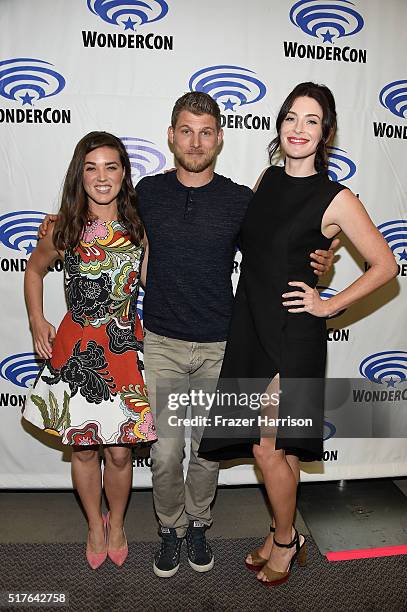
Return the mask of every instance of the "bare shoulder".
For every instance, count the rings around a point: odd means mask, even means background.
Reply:
[[[353,215],[358,213],[367,214],[365,208],[360,200],[348,187],[338,192],[327,209],[325,215],[325,221],[336,223],[339,218],[343,218],[344,215]]]
[[[363,205],[359,199],[348,187],[339,191],[332,200],[325,212],[322,219],[321,228],[322,233],[328,238],[332,238],[342,230],[346,233],[351,223],[357,223],[362,218],[369,219],[368,215]]]
[[[359,199],[349,188],[345,188],[340,190],[332,200],[332,204],[347,205],[351,204],[356,206],[359,205],[363,206]]]

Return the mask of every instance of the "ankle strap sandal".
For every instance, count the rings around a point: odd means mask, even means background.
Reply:
[[[296,559],[300,566],[305,566],[307,561],[306,548],[306,539],[304,535],[299,535],[297,530],[295,528],[295,536],[289,544],[280,543],[274,537],[274,543],[277,547],[290,549],[295,546],[296,550],[290,561],[287,570],[284,572],[274,570],[265,564],[262,568],[262,572],[266,577],[267,581],[259,580],[266,586],[276,586],[285,582],[288,580],[293,565]],[[301,544],[300,538],[304,538]]]

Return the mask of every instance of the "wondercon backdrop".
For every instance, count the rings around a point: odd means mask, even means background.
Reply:
[[[216,171],[251,187],[267,164],[266,146],[274,135],[275,115],[285,97],[298,82],[311,80],[328,85],[335,94],[339,120],[338,134],[330,153],[330,176],[356,192],[390,245],[400,269],[397,279],[370,298],[327,322],[329,357],[327,376],[338,381],[328,387],[324,462],[303,466],[303,480],[397,476],[407,474],[406,413],[407,330],[405,323],[407,287],[406,141],[407,135],[407,102],[406,43],[407,3],[403,0],[253,0],[196,1],[186,0],[40,0],[0,0],[0,150],[0,289],[2,297],[0,360],[0,487],[71,487],[69,451],[61,449],[58,439],[21,423],[21,408],[39,367],[32,344],[23,297],[23,275],[26,262],[36,243],[37,229],[46,212],[57,212],[63,178],[77,140],[91,130],[109,130],[123,139],[131,159],[135,185],[141,177],[173,168],[174,162],[166,140],[173,102],[186,91],[206,91],[219,101],[226,138]],[[328,297],[350,284],[367,265],[344,238],[333,274],[320,282],[322,295]],[[65,311],[62,264],[58,261],[45,280],[45,316],[57,326]],[[258,478],[252,465],[236,465],[220,471],[221,484],[253,483]],[[134,486],[151,486],[149,458],[135,458]],[[237,253],[233,282],[238,279],[239,257]]]

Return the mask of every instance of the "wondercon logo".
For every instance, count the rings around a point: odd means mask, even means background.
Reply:
[[[157,21],[165,17],[168,12],[168,4],[163,0],[129,0],[125,1],[115,0],[87,0],[87,5],[89,9],[93,14],[98,15],[101,19],[110,24],[122,27],[126,30],[134,31],[137,26]]]
[[[242,67],[231,65],[217,65],[201,69],[192,75],[189,82],[190,91],[204,92],[212,96],[218,103],[222,103],[225,111],[230,110],[234,111],[236,106],[242,106],[255,103],[262,99],[265,95],[267,90],[265,85],[261,81],[255,77],[255,73],[251,70]]]
[[[337,294],[338,292],[339,291],[333,288],[324,286],[319,286],[319,285],[316,287],[322,300],[326,300],[331,298]],[[333,316],[329,318],[332,319],[341,315],[347,310],[343,309]]]
[[[328,163],[328,174],[331,180],[336,181],[344,181],[352,177],[356,171],[356,165],[351,159],[343,155],[346,151],[337,147],[330,146],[328,149],[328,154],[329,158]]]
[[[405,118],[407,109],[407,80],[398,80],[390,83],[384,86],[379,95],[379,99],[381,104],[395,115],[401,118]]]
[[[294,4],[289,14],[291,22],[305,33],[313,37],[322,39],[322,43],[334,43],[335,38],[341,38],[355,34],[361,30],[364,25],[364,21],[361,15],[352,8],[354,4],[348,0],[326,0],[323,2],[315,2],[315,0],[301,0]]]
[[[137,313],[141,322],[143,321],[143,301],[145,293],[144,289],[140,286],[139,289],[137,301],[137,305],[136,307]]]
[[[370,355],[363,360],[360,364],[359,371],[362,376],[373,382],[380,384],[386,383],[388,387],[393,387],[398,383],[406,381],[407,365],[407,351],[385,351]]]
[[[123,143],[129,156],[132,173],[133,184],[143,177],[160,172],[166,166],[166,159],[165,155],[153,147],[154,143],[145,139],[128,137],[120,137]]]
[[[27,255],[31,254],[35,247],[37,240],[38,229],[47,213],[36,211],[17,211],[19,212],[8,213],[0,217],[0,243],[9,248],[15,251],[19,251]]]
[[[330,287],[320,286],[316,286],[319,291],[320,297],[324,300],[329,299],[338,293],[338,291],[337,290]]]
[[[324,420],[323,427],[324,425],[323,440],[325,441],[335,436],[337,430],[335,425],[333,423]]]
[[[16,58],[0,62],[0,95],[7,99],[12,100],[21,101],[22,105],[33,105],[33,100],[37,101],[41,99],[56,95],[61,92],[65,86],[66,82],[63,76],[54,70],[50,68],[53,64],[39,59],[29,58]]]
[[[407,261],[407,220],[395,220],[383,223],[377,226],[382,235],[386,240],[394,255],[399,257],[399,261]]]
[[[22,353],[9,356],[0,363],[0,376],[20,387],[29,388],[36,378],[40,370],[43,360],[39,359],[35,353]]]

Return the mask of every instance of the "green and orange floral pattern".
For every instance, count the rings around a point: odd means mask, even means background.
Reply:
[[[65,282],[68,311],[59,328],[54,342],[52,359],[46,362],[35,383],[24,412],[25,418],[50,433],[61,436],[63,443],[72,445],[129,444],[154,441],[156,437],[155,427],[142,374],[142,331],[136,308],[143,251],[143,246],[132,244],[124,227],[117,221],[107,223],[96,220],[87,225],[77,250],[65,252]]]

